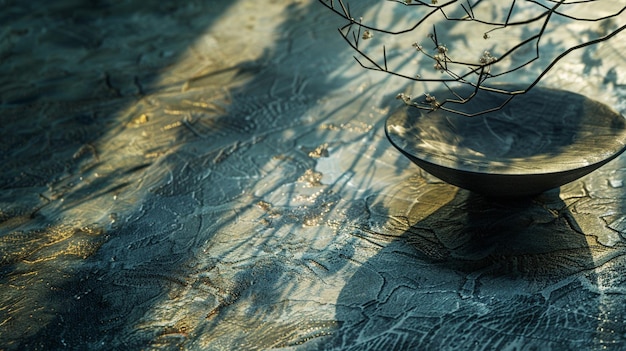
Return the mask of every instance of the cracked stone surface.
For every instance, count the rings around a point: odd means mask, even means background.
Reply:
[[[494,201],[446,184],[418,169],[389,144],[383,132],[384,119],[399,105],[394,96],[407,87],[404,81],[360,69],[336,31],[342,22],[316,1],[155,1],[89,2],[66,0],[51,3],[0,1],[0,123],[0,334],[0,349],[145,350],[320,350],[527,350],[618,350],[626,348],[626,192],[623,186],[626,158],[622,156],[580,180],[528,200]],[[599,82],[601,89],[588,94],[607,102],[623,114],[626,109],[623,43],[613,40],[560,65],[546,81],[588,91]]]

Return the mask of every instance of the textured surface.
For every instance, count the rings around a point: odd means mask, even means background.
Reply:
[[[82,350],[141,349],[236,350],[245,349],[334,350],[447,349],[484,350],[560,349],[623,349],[626,344],[626,222],[623,156],[580,180],[527,202],[494,202],[442,183],[422,173],[387,142],[383,129],[384,119],[398,103],[393,98],[405,83],[358,69],[334,29],[341,23],[314,1],[216,1],[179,3],[165,1],[93,2],[67,1],[53,2],[0,2],[0,123],[0,335],[0,349]],[[548,80],[573,82],[581,71],[587,87],[599,81],[603,98],[623,113],[626,78],[612,65],[624,63],[619,48],[601,46],[581,68],[576,59],[558,68],[558,74]]]

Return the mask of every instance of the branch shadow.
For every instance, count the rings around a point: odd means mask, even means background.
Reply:
[[[312,28],[327,21],[307,6],[285,6],[288,20],[277,28],[285,36],[256,60],[171,81],[154,74],[145,80],[129,77],[128,91],[118,87],[107,73],[100,80],[107,95],[95,92],[107,106],[119,101],[107,111],[85,102],[82,95],[67,94],[100,124],[90,125],[84,139],[74,139],[75,116],[61,98],[26,89],[3,102],[7,122],[30,106],[37,111],[50,104],[59,110],[31,132],[20,135],[5,147],[16,153],[27,139],[23,153],[33,156],[13,168],[2,184],[10,199],[26,193],[31,201],[3,214],[2,294],[8,298],[3,305],[2,337],[7,349],[127,349],[180,347],[206,349],[208,344],[240,345],[243,339],[253,347],[301,343],[307,339],[299,319],[272,326],[286,332],[282,335],[268,332],[266,316],[296,290],[292,283],[304,272],[318,279],[328,279],[345,264],[335,258],[352,256],[351,247],[338,245],[322,228],[338,208],[361,215],[339,196],[351,179],[343,177],[326,185],[319,182],[322,175],[315,171],[316,160],[340,146],[367,139],[372,143],[357,143],[357,155],[385,143],[379,118],[365,126],[350,121],[350,114],[368,114],[370,93],[346,99],[338,106],[322,109],[329,85],[338,90],[359,75],[342,72],[337,76],[325,65],[338,57],[327,53],[329,43],[316,47],[301,38],[316,34],[301,23],[305,17]],[[107,146],[109,154],[124,153],[142,141],[140,137],[115,143],[109,133],[119,135],[136,127],[136,136],[147,135],[154,147],[140,147],[126,160],[112,162],[99,152]],[[133,10],[119,10],[119,23],[149,14],[151,7],[167,21],[171,3],[153,2]],[[198,33],[191,33],[173,46],[182,52],[159,51],[168,59],[155,65],[160,69],[170,68]],[[61,47],[82,28],[85,22],[69,16],[67,26],[58,34]],[[41,133],[53,134],[63,130],[69,131],[51,148],[38,144]],[[298,240],[300,230],[322,248],[314,250],[288,243]],[[71,13],[93,19],[103,8],[84,6]],[[39,8],[37,14],[63,17],[69,7]],[[84,226],[81,215],[101,213],[101,223]],[[229,7],[223,1],[208,18],[217,21]],[[236,326],[237,321],[257,328],[258,336]],[[300,64],[304,54],[318,56],[318,61]],[[5,129],[25,131],[24,120]],[[54,87],[63,87],[77,79],[71,76]],[[366,189],[373,179],[365,179],[355,186]],[[142,57],[144,48],[137,48],[128,55]],[[368,156],[376,158],[386,149],[381,147]],[[354,174],[358,155],[347,168]],[[323,322],[314,321],[308,326],[326,328]],[[101,69],[116,68],[117,61]],[[59,114],[67,119],[54,123]],[[60,166],[47,167],[47,160]],[[109,173],[97,174],[109,166]],[[121,111],[132,104],[131,112]]]

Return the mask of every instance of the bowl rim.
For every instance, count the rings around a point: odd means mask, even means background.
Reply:
[[[566,90],[542,87],[534,87],[535,94],[542,90],[556,91],[581,97],[588,101],[604,107],[611,112],[611,116],[614,120],[623,122],[622,129],[609,127],[605,129],[613,132],[604,139],[611,137],[612,141],[603,153],[589,153],[576,158],[574,162],[564,162],[562,153],[552,154],[542,154],[525,157],[508,158],[496,157],[492,158],[484,157],[461,158],[456,155],[442,152],[437,153],[418,148],[416,143],[408,143],[401,133],[405,125],[397,122],[406,122],[410,109],[417,109],[409,106],[403,106],[393,112],[386,118],[384,131],[390,143],[404,154],[439,167],[447,168],[452,170],[469,172],[477,174],[511,176],[546,175],[563,173],[583,168],[591,168],[596,165],[601,166],[617,157],[626,150],[626,117],[608,106],[602,103],[580,94]],[[452,113],[440,112],[434,116],[446,117]],[[477,118],[457,115],[453,118]],[[427,112],[419,111],[422,115]]]

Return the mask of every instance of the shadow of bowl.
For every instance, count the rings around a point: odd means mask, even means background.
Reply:
[[[578,94],[562,90],[535,87],[525,94],[518,95],[501,109],[474,117],[467,117],[441,110],[425,111],[410,107],[403,107],[388,117],[385,128],[386,135],[392,144],[414,163],[429,173],[446,182],[484,195],[496,197],[511,197],[532,196],[573,181],[593,171],[615,158],[626,150],[626,122],[623,116],[605,105]],[[457,109],[470,114],[502,104],[508,96],[493,92],[479,91],[472,100]],[[433,94],[440,102],[447,98],[456,98],[449,92],[440,91]],[[468,87],[454,91],[461,96],[469,96],[473,90]],[[523,87],[503,86],[508,91],[521,90]]]

